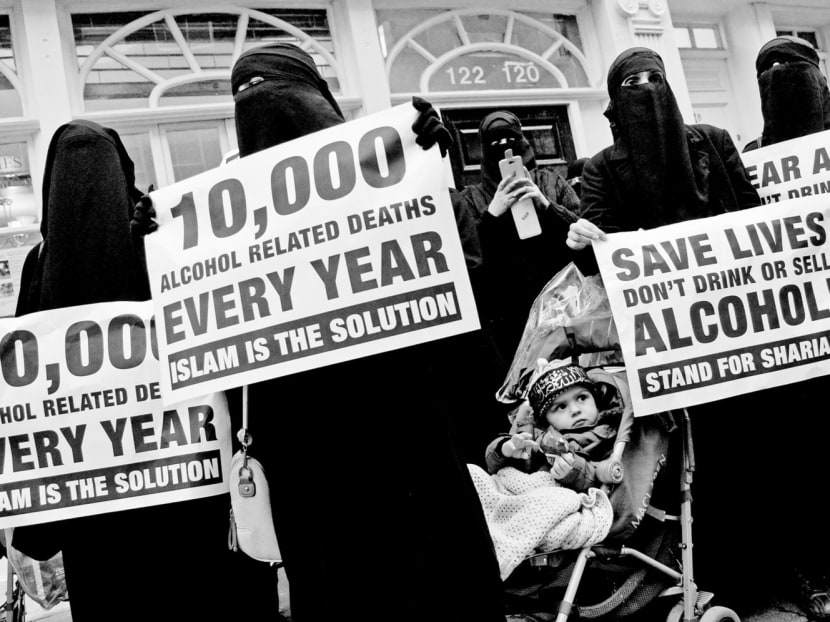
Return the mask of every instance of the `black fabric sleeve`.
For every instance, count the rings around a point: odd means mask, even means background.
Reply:
[[[586,162],[583,172],[583,184],[580,202],[581,217],[590,221],[607,233],[617,232],[620,228],[613,222],[612,213],[620,208],[614,199],[606,165],[600,159],[598,155]]]
[[[735,145],[729,133],[725,130],[720,130],[719,150],[741,209],[758,206],[762,203],[757,191],[751,182]]]

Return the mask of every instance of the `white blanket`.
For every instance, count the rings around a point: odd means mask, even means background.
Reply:
[[[608,498],[604,491],[593,488],[586,493],[579,493],[559,485],[550,473],[542,471],[528,474],[511,467],[505,467],[492,476],[476,465],[468,464],[469,469],[480,499],[495,548],[503,581],[527,557],[536,552],[547,552],[558,549],[576,549],[601,542],[607,535],[613,520],[613,512]]]

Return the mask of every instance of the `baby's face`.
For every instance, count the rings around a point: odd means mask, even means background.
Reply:
[[[562,392],[554,401],[546,414],[547,421],[556,430],[562,432],[579,428],[592,426],[597,422],[599,414],[593,393],[585,387],[577,385]]]

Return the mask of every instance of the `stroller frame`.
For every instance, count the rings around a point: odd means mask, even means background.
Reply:
[[[667,616],[667,622],[712,622],[729,620],[740,622],[738,615],[731,609],[721,606],[712,606],[713,593],[698,590],[693,574],[691,490],[695,468],[694,450],[691,429],[691,417],[684,407],[680,421],[682,444],[682,467],[680,487],[681,567],[678,571],[643,553],[636,549],[623,545],[613,552],[618,557],[630,556],[675,580],[678,584],[662,591],[657,598],[681,595],[681,600],[672,607]],[[577,592],[589,560],[597,555],[594,549],[604,547],[600,544],[585,547],[580,550],[575,562],[563,597],[558,608],[556,622],[566,622],[575,605]],[[544,566],[552,553],[540,553],[529,558],[531,566]],[[610,460],[618,460],[622,450],[616,451]],[[609,487],[606,483],[601,487],[607,492]]]

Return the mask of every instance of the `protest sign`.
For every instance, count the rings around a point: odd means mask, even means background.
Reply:
[[[742,160],[752,183],[756,188],[764,203],[777,203],[781,201],[809,196],[826,195],[830,192],[830,130],[826,130],[747,152],[742,154]]]
[[[438,149],[422,150],[411,129],[416,112],[407,104],[294,140],[244,158],[152,193],[160,227],[146,241],[152,295],[156,313],[162,369],[162,393],[166,402],[356,358],[477,329],[478,319],[448,191],[449,183]]]
[[[773,209],[764,206],[642,231],[610,234],[607,241],[593,244],[619,335],[636,415],[643,415],[698,404],[830,373],[830,253],[826,250],[830,220],[830,195],[783,201]]]
[[[159,384],[159,366],[154,334],[151,302],[104,303],[46,311],[0,320],[0,529],[210,496],[227,492],[230,457],[230,423],[224,394],[214,394],[181,402],[170,408],[162,405]]]

